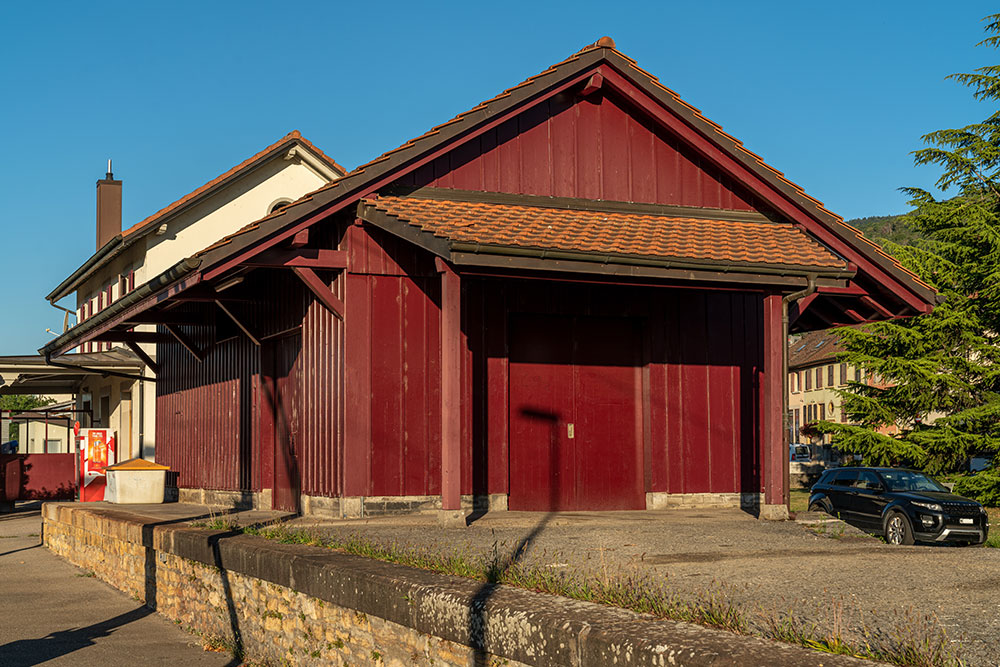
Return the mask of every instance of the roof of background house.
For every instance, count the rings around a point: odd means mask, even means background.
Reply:
[[[295,130],[230,169],[118,234],[110,240],[58,286],[46,298],[50,301],[57,301],[68,295],[95,272],[139,239],[175,214],[198,202],[251,168],[298,144],[312,153],[332,171],[341,176],[348,171]]]
[[[835,329],[826,329],[809,332],[799,335],[788,347],[788,365],[790,370],[833,362],[838,354],[844,350]]]

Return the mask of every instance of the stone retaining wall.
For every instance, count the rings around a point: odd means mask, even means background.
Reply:
[[[259,664],[332,665],[479,665],[696,665],[745,664],[838,666],[869,664],[846,658],[815,653],[799,647],[748,638],[683,623],[667,622],[623,610],[423,571],[314,547],[281,544],[258,537],[188,527],[182,523],[149,521],[124,512],[65,503],[49,503],[43,507],[43,541],[49,549],[219,646],[241,647],[246,660]]]

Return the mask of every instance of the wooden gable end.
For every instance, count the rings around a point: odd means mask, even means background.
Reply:
[[[584,96],[578,90],[556,94],[528,108],[494,128],[463,143],[396,181],[403,186],[448,188],[531,195],[621,201],[752,211],[764,209],[762,200],[695,151],[687,143],[608,87]]]

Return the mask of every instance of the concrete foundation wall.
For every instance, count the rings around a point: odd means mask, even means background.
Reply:
[[[332,497],[300,495],[300,511],[305,516],[314,516],[318,518],[357,518],[411,513],[441,509],[440,496],[357,496],[340,498]],[[168,500],[194,504],[213,505],[243,509],[272,509],[272,495],[269,489],[258,492],[245,492],[189,488],[168,488],[167,493]],[[507,494],[491,494],[479,496],[467,495],[461,497],[462,508],[469,511],[507,511]]]
[[[244,660],[267,664],[324,665],[548,666],[761,664],[774,665],[862,665],[860,661],[677,622],[666,621],[624,610],[450,576],[303,545],[287,545],[252,536],[189,527],[175,522],[145,519],[121,511],[50,502],[43,507],[43,540],[47,548],[193,631],[222,643],[242,646]]]

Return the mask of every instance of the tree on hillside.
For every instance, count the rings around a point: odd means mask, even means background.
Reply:
[[[845,413],[851,424],[817,423],[815,430],[833,434],[833,444],[844,451],[862,455],[868,464],[921,466],[934,474],[959,469],[971,454],[983,451],[995,453],[1000,449],[1000,169],[1000,111],[980,123],[931,133],[923,137],[928,147],[914,152],[916,164],[940,166],[939,188],[954,196],[940,200],[922,189],[905,189],[917,210],[907,220],[920,236],[909,246],[887,243],[885,248],[947,298],[930,315],[840,330],[845,351],[842,360],[861,368],[873,383],[853,383],[843,392]],[[989,66],[949,77],[969,87],[977,100],[1000,101],[1000,66]],[[985,18],[988,37],[980,45],[1000,47],[1000,17],[999,13]]]
[[[4,395],[0,397],[0,411],[24,411],[52,404],[54,400],[50,398],[34,395]],[[17,438],[17,428],[16,424],[11,423],[7,437],[12,440]]]

